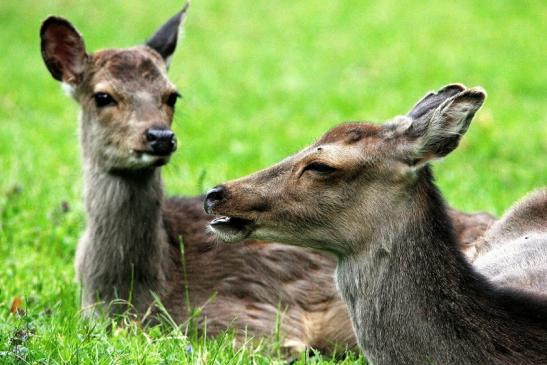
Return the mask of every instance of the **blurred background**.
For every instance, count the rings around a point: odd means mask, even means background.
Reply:
[[[434,166],[438,181],[450,204],[467,211],[483,210],[498,215],[528,191],[547,184],[547,2],[502,0],[442,2],[418,1],[322,1],[304,0],[292,1],[196,0],[191,3],[184,32],[168,74],[184,96],[177,106],[175,126],[180,148],[164,172],[165,188],[170,195],[195,195],[220,182],[266,167],[314,141],[330,127],[348,120],[382,121],[407,112],[421,96],[448,83],[460,82],[470,86],[481,85],[490,94],[457,151]],[[85,220],[81,199],[82,186],[77,123],[78,107],[49,75],[40,56],[38,27],[49,13],[67,17],[83,34],[88,51],[140,44],[182,7],[182,1],[57,0],[43,1],[1,1],[0,6],[0,231],[0,351],[18,323],[8,311],[15,297],[22,297],[28,313],[42,319],[45,308],[55,308],[63,318],[73,318],[79,307],[72,263],[75,247]]]

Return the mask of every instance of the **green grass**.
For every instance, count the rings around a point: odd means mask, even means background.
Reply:
[[[271,164],[315,140],[330,127],[345,120],[383,120],[406,112],[425,92],[451,82],[483,86],[490,95],[457,151],[435,166],[439,184],[451,204],[466,211],[484,210],[498,215],[529,190],[547,184],[547,41],[547,7],[544,1],[460,1],[456,2],[398,1],[293,1],[195,0],[190,10],[185,36],[169,74],[185,96],[177,111],[175,127],[181,146],[164,175],[168,193],[192,195],[226,179],[235,178]],[[81,174],[77,136],[77,105],[64,95],[43,66],[39,51],[38,31],[41,20],[49,14],[60,14],[72,20],[84,35],[88,49],[129,46],[142,42],[153,30],[181,7],[181,1],[151,1],[88,0],[76,2],[21,0],[0,2],[0,166],[0,363],[91,363],[95,364],[214,363],[257,363],[283,362],[267,342],[245,346],[241,351],[233,347],[231,335],[215,340],[186,336],[184,331],[167,326],[142,332],[136,325],[113,329],[107,319],[89,322],[79,319],[79,289],[74,279],[73,258],[79,234],[84,226]],[[9,307],[16,296],[23,300],[24,315],[11,315]],[[302,358],[299,362],[326,364],[334,360]],[[345,362],[363,362],[350,355]]]

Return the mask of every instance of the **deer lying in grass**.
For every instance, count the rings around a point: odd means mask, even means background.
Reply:
[[[53,77],[67,85],[73,97],[81,106],[81,143],[83,155],[85,184],[86,229],[78,245],[76,268],[82,287],[82,306],[89,314],[105,311],[110,314],[125,312],[129,308],[141,316],[154,306],[154,292],[176,323],[184,323],[188,318],[190,306],[201,309],[198,326],[206,325],[207,335],[217,335],[230,328],[256,336],[270,336],[274,334],[281,318],[280,331],[287,351],[299,351],[306,347],[313,347],[328,352],[355,346],[355,340],[345,308],[334,287],[333,275],[335,264],[329,257],[309,250],[259,242],[242,243],[235,249],[219,243],[207,229],[209,218],[203,211],[203,197],[164,199],[160,171],[176,148],[176,139],[171,127],[178,92],[166,75],[168,63],[175,49],[180,26],[186,14],[186,7],[171,19],[144,45],[126,49],[109,49],[88,54],[81,36],[67,20],[56,17],[47,18],[41,28],[42,54],[46,65]],[[181,244],[185,248],[182,262]],[[465,215],[456,213],[465,220]],[[473,230],[476,225],[467,225]]]
[[[346,304],[361,348],[373,364],[547,364],[547,299],[545,293],[521,290],[495,285],[472,268],[459,250],[443,198],[434,184],[429,161],[446,155],[456,148],[475,113],[483,103],[486,94],[479,88],[467,89],[460,85],[449,85],[419,102],[423,107],[383,125],[353,123],[336,126],[312,146],[263,171],[219,186],[208,193],[205,205],[207,212],[225,216],[212,221],[210,226],[222,239],[228,242],[250,238],[277,241],[326,251],[337,257],[337,285]],[[528,196],[501,221],[487,240],[510,239],[511,243],[490,242],[486,254],[504,256],[504,250],[514,246],[512,262],[518,262],[522,276],[542,274],[541,281],[546,282],[545,268],[547,264],[547,189]]]
[[[307,346],[329,352],[336,348],[354,347],[355,340],[344,305],[339,299],[333,283],[334,262],[330,257],[314,251],[281,245],[250,242],[230,247],[217,244],[215,237],[207,232],[209,218],[202,210],[203,197],[163,199],[160,166],[167,163],[177,144],[171,127],[177,91],[166,75],[168,62],[175,50],[178,32],[187,8],[168,21],[145,45],[124,49],[109,49],[90,54],[86,53],[83,39],[69,21],[56,17],[49,17],[41,27],[42,56],[53,77],[68,86],[74,99],[81,105],[81,141],[84,165],[87,226],[78,246],[76,267],[82,287],[82,306],[89,313],[104,310],[112,313],[126,310],[127,306],[111,302],[127,301],[135,312],[142,315],[153,305],[152,292],[156,293],[169,313],[178,324],[184,322],[188,315],[186,292],[192,306],[201,308],[200,324],[207,324],[207,334],[215,335],[231,328],[257,336],[269,336],[275,332],[278,313],[282,312],[280,329],[286,346],[297,351]],[[455,210],[452,215],[459,224],[459,234],[470,244],[493,219],[486,215],[466,215]],[[181,259],[181,243],[184,247],[186,276]]]

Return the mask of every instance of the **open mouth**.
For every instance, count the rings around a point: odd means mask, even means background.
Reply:
[[[226,242],[231,243],[240,241],[248,238],[255,228],[255,221],[245,219],[232,217],[222,216],[212,220],[209,225],[213,232],[221,239]]]

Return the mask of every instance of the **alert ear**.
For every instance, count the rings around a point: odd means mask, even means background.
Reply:
[[[420,165],[432,159],[443,157],[453,151],[458,145],[461,138],[468,128],[476,112],[482,105],[486,97],[486,92],[480,87],[467,89],[447,98],[437,107],[428,111],[426,106],[435,104],[443,93],[455,93],[455,88],[451,86],[450,89],[443,88],[436,94],[427,96],[416,106],[424,105],[411,114],[412,121],[405,134],[411,142],[415,164]]]
[[[171,18],[163,25],[155,33],[145,44],[159,53],[162,57],[167,67],[169,67],[172,56],[175,51],[177,44],[181,27],[185,20],[187,11],[190,3],[188,1],[181,11]]]
[[[413,119],[416,120],[423,117],[428,113],[433,111],[439,107],[443,102],[452,97],[466,90],[465,86],[461,84],[450,84],[445,86],[439,90],[435,92],[430,92],[417,102],[407,115]]]
[[[56,80],[64,82],[72,86],[76,86],[81,82],[87,59],[84,42],[81,36],[74,26],[67,20],[59,17],[49,16],[43,23],[40,30],[42,58],[51,74]]]

